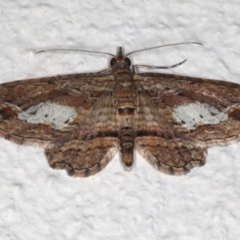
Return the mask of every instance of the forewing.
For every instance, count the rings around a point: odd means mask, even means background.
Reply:
[[[84,121],[91,112],[95,104],[101,96],[112,88],[113,81],[111,75],[105,76],[99,76],[92,74],[79,74],[75,75],[70,75],[36,79],[17,81],[6,83],[0,85],[0,136],[20,144],[36,144],[42,146],[47,146],[49,142],[61,136],[65,133],[73,131],[76,127]]]
[[[183,141],[191,143],[201,147],[208,147],[216,145],[225,145],[240,139],[240,86],[237,84],[227,82],[188,77],[166,74],[145,73],[143,74],[135,75],[135,80],[140,86],[145,95],[150,99],[156,109],[158,109],[156,114],[159,116],[163,115],[172,126],[175,136]]]
[[[84,120],[74,131],[67,133],[51,142],[49,146],[45,151],[48,161],[50,166],[57,169],[65,169],[69,175],[77,177],[86,177],[95,174],[105,167],[112,158],[118,149],[119,144],[118,139],[119,124],[114,104],[113,93],[110,91],[101,96],[93,107],[90,114]]]

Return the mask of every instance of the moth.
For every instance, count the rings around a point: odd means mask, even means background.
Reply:
[[[104,168],[119,150],[121,154],[121,160],[125,169],[131,169],[134,162],[134,150],[136,150],[155,168],[166,174],[181,175],[188,173],[193,167],[205,165],[208,147],[227,145],[239,140],[240,136],[240,85],[228,82],[159,73],[135,73],[136,66],[131,67],[131,62],[127,55],[123,55],[121,46],[117,55],[112,57],[109,69],[98,73],[78,74],[17,81],[6,83],[0,85],[0,136],[15,143],[41,146],[44,150],[49,165],[55,169],[65,169],[70,176],[85,177],[95,174]]]

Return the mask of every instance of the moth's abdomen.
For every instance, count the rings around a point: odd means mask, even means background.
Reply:
[[[120,141],[120,145],[122,156],[122,161],[126,168],[128,169],[132,166],[134,159],[133,161],[134,138],[135,134],[133,126],[134,126],[134,122],[135,102],[135,98],[129,96],[129,98],[125,96],[125,97],[121,98],[117,98],[117,102],[118,114],[120,125],[119,137]]]
[[[126,168],[129,169],[132,165],[134,160],[133,159],[133,150],[134,148],[135,134],[133,126],[134,126],[134,120],[135,104],[133,100],[132,99],[128,101],[124,102],[125,101],[120,101],[123,99],[119,99],[118,111],[118,115],[120,124],[120,129],[119,133],[120,145],[122,156],[122,161]]]
[[[134,141],[134,132],[132,127],[124,127],[120,129],[119,140],[120,138],[120,145],[121,149],[122,161],[127,170],[128,169],[132,166],[132,165],[134,161],[133,157]]]

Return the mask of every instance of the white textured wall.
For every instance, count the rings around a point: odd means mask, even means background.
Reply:
[[[131,172],[124,171],[117,155],[104,170],[95,176],[85,179],[77,179],[67,176],[66,172],[53,170],[48,166],[42,149],[20,146],[0,139],[0,240],[39,240],[48,239],[53,240],[104,239],[171,239],[175,240],[210,239],[238,239],[240,235],[240,143],[226,147],[209,149],[206,166],[194,170],[188,175],[181,177],[168,176],[158,172],[137,154],[135,166]],[[166,48],[134,55],[134,63],[158,65],[170,65],[187,58],[187,63],[170,71],[161,71],[191,76],[227,80],[240,83],[240,4],[238,0],[188,1],[184,0],[172,1],[137,0],[90,1],[80,0],[60,1],[21,0],[17,1],[0,1],[0,57],[1,83],[21,79],[60,74],[97,71],[107,67],[109,58],[79,53],[49,53],[36,55],[35,51],[39,49],[59,47],[64,48],[72,47],[110,52],[115,53],[118,46],[123,46],[126,52],[157,45],[185,41],[198,41],[204,43],[204,47],[196,46],[186,46]]]

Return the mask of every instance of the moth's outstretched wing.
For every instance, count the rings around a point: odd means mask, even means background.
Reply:
[[[209,80],[166,74],[145,73],[134,76],[136,83],[140,84],[142,90],[154,105],[157,110],[156,112],[157,116],[163,115],[172,126],[175,136],[178,138],[204,148],[217,145],[225,145],[233,142],[239,140],[240,136],[240,85],[223,81]]]
[[[103,169],[115,154],[119,147],[118,139],[119,125],[115,108],[114,107],[114,101],[112,92],[111,91],[101,96],[93,107],[90,114],[87,117],[81,124],[70,133],[66,133],[61,137],[56,139],[50,143],[49,148],[45,149],[46,156],[50,166],[57,169],[65,169],[69,175],[77,177],[86,177],[94,174]]]
[[[53,140],[74,129],[85,120],[92,110],[94,105],[105,92],[112,88],[113,81],[111,75],[103,76],[99,76],[92,74],[79,74],[73,75],[60,76],[11,82],[0,85],[0,136],[20,144],[36,144],[45,147]]]
[[[177,137],[174,130],[174,126],[169,119],[168,111],[162,106],[157,108],[157,106],[148,95],[146,95],[140,84],[136,84],[138,91],[138,106],[136,110],[135,119],[136,143],[136,147],[140,154],[147,159],[149,163],[153,165],[156,169],[168,174],[177,175],[187,174],[193,167],[205,165],[206,157],[206,148],[201,148],[189,142],[183,141]]]

